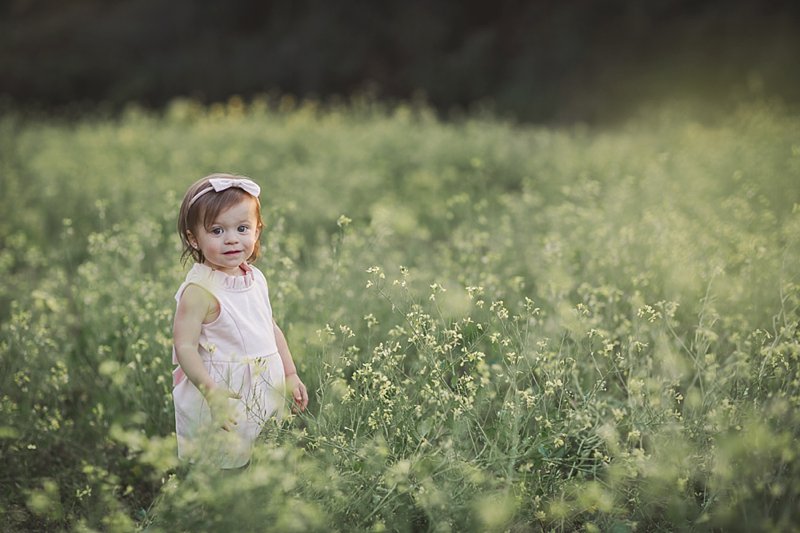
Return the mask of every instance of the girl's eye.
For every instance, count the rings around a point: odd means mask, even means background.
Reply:
[[[218,227],[215,227],[211,229],[211,233],[214,235],[221,235],[223,231],[222,228]]]
[[[244,233],[248,231],[249,229],[249,227],[244,225],[240,225],[238,228],[238,230],[240,233]]]

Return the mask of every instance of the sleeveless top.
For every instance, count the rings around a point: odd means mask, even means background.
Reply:
[[[284,383],[283,369],[274,334],[272,312],[266,279],[260,270],[244,263],[240,266],[244,275],[232,276],[195,262],[175,296],[178,302],[188,285],[195,284],[208,291],[219,304],[219,315],[213,322],[201,325],[198,352],[216,385],[239,394],[242,398],[230,400],[237,424],[230,433],[213,426],[209,408],[203,394],[188,380],[179,365],[173,372],[173,397],[175,408],[179,457],[193,460],[198,457],[210,458],[211,462],[223,468],[234,468],[246,464],[263,422],[273,414],[281,412],[281,400],[276,392]],[[178,365],[177,355],[173,346],[173,364]]]

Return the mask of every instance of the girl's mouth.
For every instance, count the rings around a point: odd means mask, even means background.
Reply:
[[[230,252],[225,252],[224,255],[235,255],[240,253],[240,251],[228,251]]]

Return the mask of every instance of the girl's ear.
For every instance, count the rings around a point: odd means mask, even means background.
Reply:
[[[195,249],[198,249],[198,244],[196,239],[193,235],[192,232],[187,230],[186,233],[187,239],[191,247]]]

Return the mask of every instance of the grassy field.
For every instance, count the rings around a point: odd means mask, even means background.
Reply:
[[[286,98],[276,103],[238,101],[206,108],[178,100],[159,116],[132,109],[117,119],[33,120],[8,115],[0,120],[0,519],[11,530],[144,531],[248,530],[307,531],[631,531],[716,529],[794,531],[800,530],[800,372],[800,118],[775,105],[747,104],[724,119],[703,123],[677,108],[658,108],[613,128],[544,128],[477,115],[443,123],[424,107],[388,107],[365,101],[327,108]],[[272,303],[312,397],[309,412],[267,425],[249,470],[232,475],[177,464],[170,385],[173,295],[184,275],[175,228],[180,197],[192,181],[216,170],[247,174],[262,184],[266,227],[260,266],[270,282]]]

